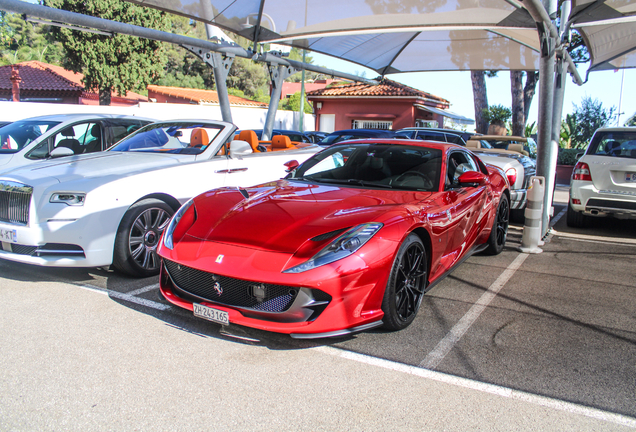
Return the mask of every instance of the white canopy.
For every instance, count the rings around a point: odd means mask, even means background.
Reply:
[[[212,24],[260,43],[286,44],[341,58],[374,70],[381,74],[415,71],[473,70],[536,70],[539,65],[539,41],[535,23],[528,12],[514,0],[299,0],[129,0],[142,5],[157,8]],[[261,26],[256,25],[261,15]]]
[[[636,1],[630,0],[610,0],[606,1],[574,0],[572,14],[574,22],[573,26],[582,36],[591,56],[591,64],[588,71],[636,67]]]

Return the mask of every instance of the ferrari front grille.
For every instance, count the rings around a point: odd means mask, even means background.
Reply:
[[[229,306],[251,309],[266,312],[284,312],[291,306],[299,291],[297,287],[261,283],[222,276],[189,267],[164,259],[165,268],[177,289],[198,298]]]
[[[0,181],[0,221],[13,224],[24,225],[28,224],[30,204],[33,188],[22,184],[6,181]]]

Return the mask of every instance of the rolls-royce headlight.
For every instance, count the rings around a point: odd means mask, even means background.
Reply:
[[[174,248],[174,243],[180,239],[181,235],[175,237],[175,231],[180,222],[186,213],[193,203],[193,199],[191,199],[182,205],[172,218],[168,226],[165,230],[163,236],[163,240],[164,246],[171,250]],[[196,217],[193,211],[192,219],[191,223],[194,223]],[[184,235],[185,230],[178,230],[183,232]]]
[[[59,193],[53,193],[50,199],[50,203],[62,203],[66,204],[70,206],[83,206],[86,198],[86,193],[79,193],[61,192]]]
[[[284,273],[301,273],[323,265],[334,262],[349,256],[357,251],[377,233],[383,225],[382,223],[366,223],[354,227],[345,232],[307,261],[284,271]]]

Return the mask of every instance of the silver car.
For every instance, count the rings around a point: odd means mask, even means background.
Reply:
[[[60,114],[34,117],[16,121],[0,128],[0,172],[5,172],[15,168],[50,158],[96,152],[104,150],[139,128],[154,120],[126,115],[96,114]]]
[[[612,216],[623,219],[636,219],[636,127],[625,127],[623,128],[601,128],[596,131],[584,155],[580,158],[575,167],[571,178],[569,204],[567,212],[567,225],[573,227],[584,227],[589,217],[599,217]]]

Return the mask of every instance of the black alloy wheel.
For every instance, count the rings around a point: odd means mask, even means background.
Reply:
[[[385,292],[382,307],[384,312],[383,327],[390,330],[400,330],[406,328],[415,318],[419,309],[427,284],[427,270],[428,265],[426,251],[422,242],[416,234],[410,234],[400,247],[396,256]]]
[[[146,277],[158,274],[160,267],[160,258],[157,253],[160,239],[169,222],[174,210],[163,201],[148,199],[139,202],[130,207],[122,219],[116,238],[113,264],[115,268],[123,273],[138,277]]]
[[[490,255],[498,255],[503,249],[506,241],[509,224],[510,209],[509,202],[507,195],[502,194],[495,218],[492,230],[488,240],[488,248],[483,252]]]

